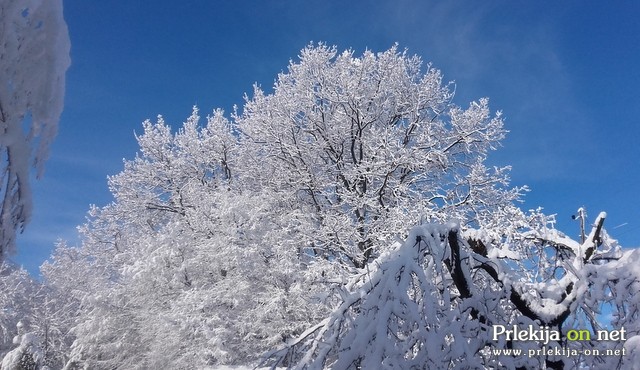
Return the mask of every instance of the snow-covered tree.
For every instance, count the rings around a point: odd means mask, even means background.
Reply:
[[[268,191],[247,192],[235,181],[237,141],[229,123],[218,110],[207,118],[206,126],[199,127],[199,112],[195,109],[182,128],[175,135],[161,117],[156,123],[144,122],[144,134],[138,136],[141,151],[134,160],[125,162],[125,171],[108,179],[116,201],[105,207],[92,209],[89,222],[82,228],[83,244],[81,248],[58,247],[53,260],[43,270],[46,280],[60,292],[69,292],[79,305],[73,332],[77,337],[73,345],[70,363],[83,363],[90,367],[193,368],[219,363],[231,364],[254,360],[263,352],[300,332],[308,325],[320,319],[318,312],[326,312],[315,293],[298,273],[300,269],[295,225],[290,224],[290,214],[279,214]]]
[[[70,64],[68,31],[62,15],[62,0],[2,0],[0,4],[0,78],[0,151],[2,164],[0,168],[0,195],[1,199],[0,214],[0,262],[14,250],[16,231],[24,228],[30,217],[32,202],[29,184],[29,170],[32,165],[36,168],[38,175],[42,174],[44,162],[47,158],[49,146],[57,131],[58,121],[62,112],[66,70]]]
[[[591,232],[576,242],[554,229],[554,219],[538,210],[525,213],[516,206],[525,188],[510,188],[507,167],[490,169],[484,163],[490,150],[497,148],[505,133],[499,113],[491,115],[485,98],[461,108],[454,104],[450,85],[443,84],[440,72],[395,47],[378,54],[368,51],[359,57],[322,45],[309,45],[277,80],[271,93],[256,87],[243,108],[228,119],[217,109],[202,126],[197,108],[176,133],[161,117],[143,124],[144,132],[137,137],[141,149],[135,159],[126,161],[122,172],[108,179],[115,200],[109,205],[91,208],[87,223],[81,228],[82,244],[76,248],[60,244],[43,274],[52,291],[66,294],[59,326],[70,325],[74,336],[66,368],[201,368],[212,365],[256,363],[264,351],[273,366],[350,369],[384,366],[388,368],[568,368],[599,364],[628,366],[617,356],[558,358],[552,355],[530,356],[498,355],[492,350],[539,350],[540,343],[491,338],[495,325],[516,326],[567,333],[571,329],[599,330],[605,311],[612,312],[611,327],[625,327],[630,340],[625,343],[568,342],[562,338],[546,343],[554,348],[626,349],[638,356],[638,293],[637,253],[624,252],[603,228],[605,214],[597,216]]]
[[[517,242],[533,251],[542,246],[551,248],[542,253],[505,255],[504,245],[494,240],[485,245],[476,230],[461,230],[458,224],[421,225],[412,229],[404,243],[397,243],[344,286],[341,302],[325,320],[311,327],[287,345],[266,355],[265,364],[296,369],[478,369],[483,368],[536,369],[613,368],[634,369],[637,364],[640,336],[638,316],[640,277],[638,267],[639,250],[623,251],[602,229],[605,214],[600,214],[590,234],[580,243],[550,229],[528,230],[525,239]],[[496,326],[532,330],[537,334],[527,340],[495,335]],[[625,330],[626,337],[619,335],[613,340],[599,338],[595,335],[609,325],[609,329]],[[592,334],[577,341],[568,334],[573,330],[579,332],[586,330]],[[526,271],[513,267],[520,264],[537,264]],[[609,308],[611,318],[596,317]],[[559,333],[556,339],[551,332]]]
[[[0,369],[13,370],[34,370],[42,368],[44,356],[37,336],[30,332],[26,332],[25,326],[22,322],[18,322],[17,326],[18,334],[14,337],[13,342],[17,347],[5,355],[0,364]]]
[[[67,295],[53,291],[47,286],[33,279],[25,270],[5,262],[0,264],[0,362],[4,356],[8,364],[21,360],[21,355],[26,355],[25,359],[36,360],[38,364],[52,368],[60,368],[67,362],[67,358],[73,338],[70,334],[72,318],[77,310],[72,306],[75,302],[67,299]],[[0,367],[0,369],[10,369],[14,367]]]
[[[379,54],[368,51],[356,58],[352,49],[339,54],[335,48],[320,44],[302,49],[299,62],[291,62],[288,71],[279,75],[271,94],[267,94],[255,86],[253,98],[247,100],[242,113],[236,117],[244,150],[242,180],[257,187],[274,189],[293,208],[302,209],[310,221],[306,226],[312,235],[298,235],[317,256],[340,260],[358,268],[362,267],[408,225],[424,220],[445,222],[457,218],[463,223],[483,226],[498,216],[495,211],[510,207],[524,189],[502,187],[507,181],[507,168],[487,169],[483,164],[489,151],[496,148],[505,133],[500,113],[491,116],[486,98],[474,101],[465,110],[452,103],[453,93],[439,71],[429,65],[423,71],[421,59],[398,51],[396,47]]]
[[[0,355],[2,355],[11,347],[13,338],[17,334],[16,330],[18,322],[31,314],[31,310],[30,299],[34,294],[37,289],[35,283],[26,271],[4,262],[0,264],[0,302],[2,302],[0,309]]]

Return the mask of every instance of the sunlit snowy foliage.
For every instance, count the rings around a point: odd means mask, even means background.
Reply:
[[[69,65],[69,38],[62,12],[62,0],[2,0],[0,4],[0,159],[0,195],[1,199],[0,214],[0,263],[15,247],[16,230],[22,230],[31,217],[32,199],[29,183],[29,173],[32,165],[36,168],[38,175],[42,173],[49,147],[57,132],[58,121],[62,112],[65,81],[65,73]]]
[[[363,369],[374,368],[397,369],[455,369],[498,368],[516,369],[631,368],[637,365],[638,347],[638,292],[640,273],[636,260],[640,255],[637,250],[624,252],[599,228],[605,214],[601,214],[589,237],[581,244],[551,229],[530,230],[521,234],[526,238],[514,242],[522,252],[547,245],[555,250],[544,253],[545,261],[538,261],[537,269],[518,269],[518,263],[532,264],[537,258],[504,258],[498,249],[502,243],[480,239],[477,229],[461,230],[458,224],[421,225],[413,228],[405,242],[394,244],[392,251],[383,255],[341,287],[341,301],[329,316],[280,348],[266,354],[261,365],[284,366],[294,369]],[[557,340],[540,335],[536,339],[524,341],[493,337],[494,325],[528,327],[541,333],[552,329],[565,334],[572,329],[594,332],[592,340],[573,342],[562,336]],[[626,329],[629,341],[598,341],[594,335],[606,325]],[[612,320],[595,318],[605,306],[611,309]],[[625,348],[626,356],[605,355],[607,350],[621,352]],[[571,251],[556,261],[560,250]],[[522,355],[505,355],[513,350],[521,351]],[[593,276],[596,271],[603,276]]]
[[[42,267],[44,295],[56,303],[51,326],[58,334],[49,358],[62,358],[66,369],[210,368],[253,365],[307,369],[423,369],[629,367],[638,349],[638,252],[624,250],[605,232],[605,213],[596,216],[592,228],[583,209],[579,220],[591,231],[577,242],[554,229],[554,218],[537,211],[522,212],[517,203],[527,189],[509,186],[509,168],[489,168],[484,161],[506,135],[500,113],[492,113],[485,97],[461,107],[454,104],[452,88],[437,69],[394,47],[382,53],[343,51],[321,44],[307,46],[266,91],[256,86],[242,108],[227,116],[218,109],[203,119],[197,107],[178,131],[162,119],[144,122],[136,158],[125,161],[123,172],[108,178],[114,201],[104,207],[92,207],[86,224],[81,227],[81,246],[59,243],[51,260]],[[629,340],[568,342],[563,338],[546,344],[554,348],[626,349],[630,356],[529,356],[495,355],[494,349],[538,350],[543,345],[536,341],[493,340],[493,325],[544,327],[566,333],[570,328],[596,330],[602,326],[625,327]],[[5,325],[11,331],[19,315]]]
[[[32,362],[40,367],[47,366],[53,369],[57,369],[63,367],[67,361],[68,350],[74,338],[69,332],[72,322],[70,312],[76,312],[76,302],[68,298],[66,294],[61,294],[42,284],[33,279],[26,271],[6,263],[0,263],[0,358],[4,357],[1,361],[0,369],[6,370],[16,368],[8,365],[21,361]]]

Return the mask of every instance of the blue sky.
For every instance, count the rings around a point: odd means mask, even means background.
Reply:
[[[531,186],[522,208],[543,207],[547,213],[557,214],[559,229],[576,238],[580,230],[570,216],[582,205],[593,219],[603,209],[609,216],[604,227],[625,246],[640,246],[640,199],[638,195],[640,175],[640,93],[640,1],[595,2],[579,1],[330,1],[133,1],[123,0],[103,1],[65,0],[64,7],[72,45],[72,64],[67,74],[65,108],[43,179],[32,183],[35,199],[34,218],[18,241],[18,255],[13,259],[33,272],[49,256],[57,238],[77,243],[76,227],[83,223],[90,204],[106,205],[111,199],[105,178],[122,170],[124,158],[133,159],[137,149],[134,132],[141,133],[141,121],[161,114],[177,129],[196,103],[204,114],[220,107],[229,112],[234,104],[243,105],[243,94],[251,92],[253,82],[268,88],[307,43],[322,41],[342,49],[384,51],[396,43],[443,71],[446,80],[456,81],[456,103],[465,107],[469,101],[488,96],[493,110],[503,110],[509,134],[501,149],[489,157],[492,165],[513,165],[512,184]]]

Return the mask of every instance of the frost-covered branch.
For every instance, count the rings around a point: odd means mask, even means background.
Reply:
[[[4,164],[0,169],[0,193],[2,200],[0,211],[0,261],[14,251],[16,231],[21,231],[28,222],[31,214],[32,199],[29,183],[29,172],[32,165],[36,168],[38,177],[42,174],[49,147],[57,131],[58,121],[62,112],[65,81],[65,73],[69,65],[69,36],[62,12],[62,0],[11,0],[0,3],[0,90],[0,150]],[[28,133],[22,130],[28,126]]]

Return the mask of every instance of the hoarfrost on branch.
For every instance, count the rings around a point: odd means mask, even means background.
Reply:
[[[38,176],[42,174],[49,147],[56,134],[59,119],[62,111],[66,71],[70,63],[69,54],[70,45],[66,23],[63,19],[62,0],[3,0],[0,4],[0,147],[2,165],[0,172],[0,261],[14,251],[16,232],[23,229],[29,220],[32,206],[32,197],[29,184],[30,167],[35,166]]]

